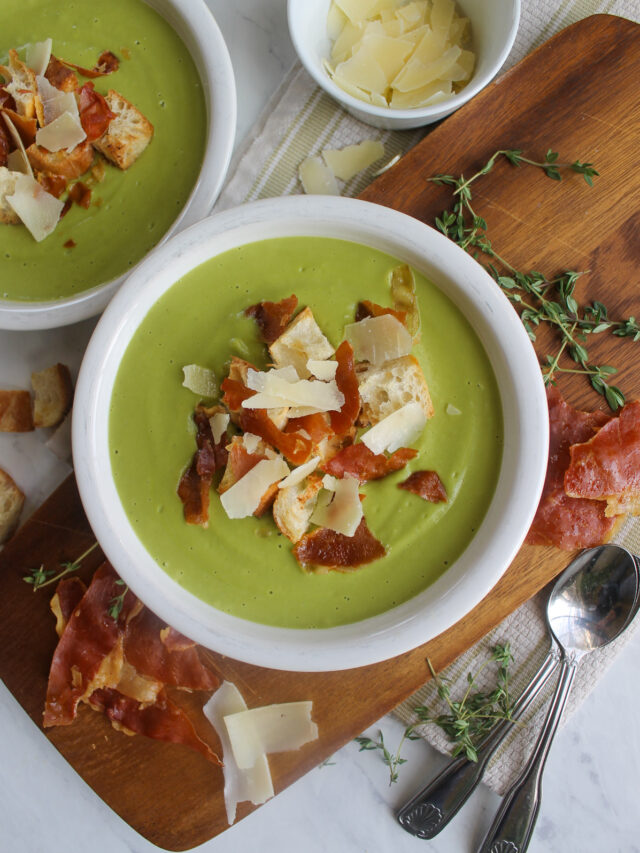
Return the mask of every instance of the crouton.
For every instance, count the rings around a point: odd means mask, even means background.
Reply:
[[[24,495],[8,473],[0,468],[0,545],[8,540],[18,526],[19,519],[24,503]]]
[[[306,366],[309,359],[320,360],[326,360],[334,353],[334,349],[322,332],[316,321],[310,308],[307,306],[298,314],[285,330],[269,347],[270,354],[277,368],[293,365],[301,378],[307,378],[311,375]]]
[[[413,356],[408,355],[390,361],[378,367],[369,368],[358,375],[359,389],[362,406],[359,422],[360,426],[374,425],[408,403],[415,402],[420,404],[427,418],[432,417],[434,410],[427,384],[417,359]]]
[[[322,478],[315,476],[311,476],[302,482],[279,490],[273,505],[273,514],[275,522],[281,532],[294,543],[298,542],[306,532],[309,525],[309,521],[315,507],[317,496],[322,486]]]
[[[16,49],[10,49],[9,54],[9,66],[0,65],[0,73],[5,81],[4,89],[13,97],[19,115],[31,118],[36,115],[37,86],[34,72],[19,59]]]
[[[104,134],[98,139],[93,142],[95,148],[122,170],[128,169],[144,150],[152,138],[154,130],[153,126],[140,111],[116,91],[110,89],[105,97],[110,110],[116,114],[116,118],[112,120]]]
[[[15,186],[20,173],[11,171],[5,166],[0,166],[0,224],[20,224],[20,219],[15,212],[7,200],[7,197],[12,195],[15,191]]]
[[[35,427],[54,427],[60,424],[71,407],[73,396],[73,388],[69,368],[65,365],[59,363],[43,370],[31,374],[31,380],[34,393],[34,408],[33,419]]]
[[[34,427],[32,415],[31,398],[29,391],[23,390],[0,390],[0,432],[21,432],[32,431]]]
[[[68,179],[73,179],[82,175],[91,167],[94,156],[94,151],[90,142],[85,140],[75,146],[72,151],[68,153],[65,149],[55,152],[50,152],[45,148],[34,143],[26,149],[26,154],[33,169],[39,171],[61,176]]]
[[[51,85],[60,90],[66,92],[72,92],[77,90],[79,86],[77,77],[75,73],[72,69],[65,65],[52,54],[44,75]]]

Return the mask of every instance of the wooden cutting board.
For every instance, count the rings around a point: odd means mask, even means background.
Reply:
[[[473,174],[497,148],[520,148],[537,161],[551,148],[560,152],[560,159],[593,161],[601,174],[591,190],[577,174],[559,184],[532,170],[501,164],[479,183],[475,192],[478,213],[487,218],[495,248],[516,267],[554,272],[566,269],[591,270],[579,285],[580,297],[605,301],[613,315],[640,315],[640,293],[635,280],[640,263],[640,172],[637,161],[640,102],[640,26],[611,16],[596,16],[575,24],[548,42],[444,122],[364,193],[363,198],[399,209],[429,223],[448,203],[448,192],[426,181],[433,173]],[[426,656],[440,670],[541,588],[566,565],[569,555],[551,549],[524,547],[498,585],[465,619],[431,642],[396,659],[365,668],[325,674],[301,674],[262,669],[206,652],[225,677],[237,684],[250,706],[285,701],[312,699],[321,739],[296,752],[270,758],[276,790],[282,790],[403,700],[427,679]],[[117,734],[103,717],[83,707],[75,724],[44,733],[90,786],[129,824],[158,846],[178,851],[192,848],[226,829],[221,772],[189,749]],[[60,487],[0,554],[0,677],[40,728],[48,671],[56,639],[46,591],[35,593],[21,580],[28,568],[75,558],[94,541],[71,477]],[[617,382],[631,398],[640,396],[640,344],[604,337],[592,353],[595,360],[620,366]],[[580,377],[568,377],[560,386],[571,402],[590,408],[603,407],[603,402]],[[84,576],[89,576],[102,559],[96,551],[86,561]],[[203,721],[199,731],[217,747],[216,737]],[[196,712],[203,704],[204,696],[185,697]],[[238,816],[244,817],[252,808],[243,803]],[[154,779],[154,796],[149,796],[148,779]]]

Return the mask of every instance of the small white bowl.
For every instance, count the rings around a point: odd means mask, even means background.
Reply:
[[[473,50],[476,54],[476,67],[471,79],[459,93],[434,105],[410,110],[402,110],[373,106],[348,94],[331,79],[323,66],[323,61],[329,58],[331,45],[327,32],[327,15],[332,0],[288,0],[288,19],[290,34],[299,58],[308,72],[322,88],[356,118],[370,125],[384,129],[401,130],[419,127],[435,122],[452,113],[485,87],[496,75],[508,56],[517,34],[521,4],[520,0],[456,0],[458,8],[471,22]]]
[[[234,74],[226,44],[215,20],[203,0],[144,0],[169,22],[189,50],[201,79],[207,109],[206,142],[202,166],[198,178],[184,207],[160,242],[200,220],[209,213],[220,191],[227,172],[234,144],[237,106]],[[125,274],[71,297],[58,300],[28,302],[22,301],[0,300],[0,329],[17,330],[49,329],[69,325],[99,314],[105,307],[132,270],[128,270]]]
[[[546,472],[548,425],[546,398],[539,364],[519,317],[497,285],[476,261],[440,233],[417,220],[383,206],[343,197],[292,196],[256,202],[214,215],[154,250],[131,275],[102,316],[88,347],[76,387],[73,423],[73,450],[77,481],[87,517],[104,551],[124,580],[152,610],[195,641],[230,657],[272,668],[302,671],[327,671],[363,666],[404,653],[449,628],[479,602],[497,582],[519,550],[534,515]],[[203,602],[171,579],[149,554],[135,532],[121,503],[111,470],[108,426],[111,395],[119,366],[130,341],[149,310],[176,281],[209,258],[256,241],[290,236],[332,237],[374,247],[410,264],[445,292],[472,325],[490,359],[501,397],[504,425],[504,450],[497,486],[486,515],[468,548],[437,581],[413,598],[375,617],[334,628],[301,630],[272,627],[231,616]],[[211,328],[215,328],[215,304],[210,304]]]

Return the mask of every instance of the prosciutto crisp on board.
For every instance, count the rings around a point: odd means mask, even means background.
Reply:
[[[187,715],[168,695],[167,687],[189,690],[214,690],[221,683],[216,674],[203,665],[193,642],[165,624],[142,604],[130,591],[126,591],[120,612],[113,618],[113,600],[122,595],[122,583],[109,563],[105,561],[96,571],[87,589],[78,578],[62,579],[51,602],[59,640],[51,662],[44,715],[44,726],[69,725],[76,717],[79,704],[84,703],[105,714],[116,728],[129,734],[141,734],[154,739],[183,744],[199,752],[216,765],[221,761],[206,743],[200,739]]]
[[[552,545],[565,550],[592,547],[606,542],[614,532],[625,512],[640,512],[640,402],[630,402],[613,418],[600,411],[590,413],[580,411],[569,405],[554,386],[547,389],[550,425],[549,459],[546,478],[538,510],[525,542],[534,545]]]

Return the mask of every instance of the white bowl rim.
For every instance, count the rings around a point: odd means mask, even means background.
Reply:
[[[290,35],[298,57],[308,73],[312,76],[316,83],[336,100],[369,115],[382,119],[397,120],[426,119],[432,117],[436,120],[453,112],[467,102],[485,87],[496,75],[506,60],[513,46],[518,30],[521,13],[521,0],[510,0],[512,19],[506,40],[491,68],[481,75],[474,75],[469,82],[460,92],[435,104],[425,107],[399,110],[388,107],[379,107],[356,98],[335,84],[326,73],[308,58],[308,52],[301,45],[296,27],[292,25],[292,9],[303,4],[308,0],[287,0],[287,9]]]
[[[437,231],[410,216],[376,204],[348,198],[324,196],[291,196],[254,202],[210,216],[153,251],[131,276],[102,316],[86,351],[76,388],[72,432],[77,484],[89,522],[108,559],[140,598],[163,619],[199,643],[229,657],[270,668],[298,671],[326,671],[353,668],[388,659],[417,647],[448,628],[470,611],[494,586],[518,552],[535,513],[545,477],[548,446],[548,420],[545,391],[538,360],[518,316],[497,285],[475,260]],[[479,312],[489,330],[489,317],[501,333],[490,332],[496,353],[489,353],[495,372],[505,374],[505,390],[501,389],[505,438],[502,466],[496,491],[485,518],[467,550],[436,582],[414,598],[378,616],[339,627],[320,629],[276,628],[230,616],[202,602],[166,575],[149,555],[131,527],[118,496],[111,473],[106,414],[117,367],[132,334],[153,303],[189,269],[229,248],[274,236],[303,235],[332,236],[377,247],[416,266],[438,270],[435,285],[456,290],[452,298],[464,313]],[[289,230],[277,234],[284,222]],[[507,457],[514,470],[507,471]]]
[[[221,190],[227,173],[234,146],[237,115],[237,102],[235,78],[229,52],[216,20],[204,0],[191,0],[186,5],[177,0],[142,0],[168,20],[167,16],[157,7],[168,5],[198,43],[201,56],[206,66],[206,79],[200,74],[208,112],[206,147],[202,166],[195,184],[179,215],[153,249],[161,245],[178,232],[200,220],[209,213]],[[36,301],[0,300],[0,330],[36,330],[56,328],[85,320],[101,312],[118,289],[141,262],[114,279],[102,283],[71,297],[56,300]]]

